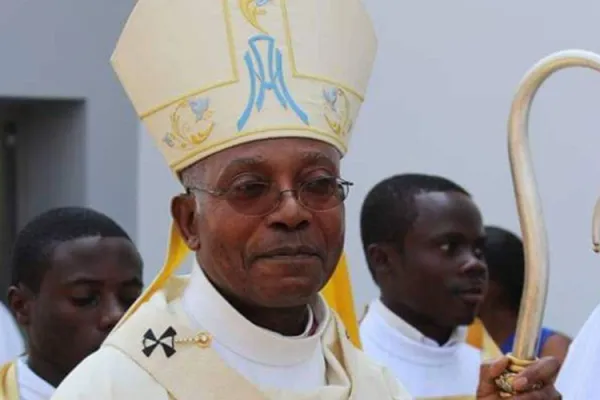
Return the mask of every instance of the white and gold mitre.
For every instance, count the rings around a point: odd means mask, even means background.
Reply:
[[[306,137],[324,141],[336,147],[343,155],[346,151],[352,126],[358,114],[367,86],[376,52],[376,38],[372,24],[360,0],[139,0],[125,25],[111,60],[113,66],[134,107],[174,172],[178,172],[197,161],[224,149],[255,140],[284,137]]]

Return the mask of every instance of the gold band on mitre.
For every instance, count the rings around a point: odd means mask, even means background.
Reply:
[[[314,139],[330,144],[339,150],[342,155],[346,153],[352,130],[363,101],[375,58],[377,43],[372,23],[360,0],[139,0],[126,23],[111,59],[112,66],[139,116],[173,172],[177,175],[185,168],[215,153],[251,141],[289,137]],[[164,285],[185,258],[189,251],[175,225],[172,225],[166,263],[159,274],[121,321],[122,322]]]

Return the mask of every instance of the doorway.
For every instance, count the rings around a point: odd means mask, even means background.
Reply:
[[[33,217],[53,207],[80,205],[85,205],[85,102],[76,100],[51,100],[0,98],[0,299],[6,301],[6,291],[10,283],[10,254],[17,232]]]
[[[16,158],[16,142],[17,124],[5,115],[5,118],[0,118],[0,208],[0,248],[0,289],[2,302],[6,300],[6,296],[4,294],[10,282],[10,270],[9,266],[10,250],[17,231],[17,202],[16,195],[17,191]]]

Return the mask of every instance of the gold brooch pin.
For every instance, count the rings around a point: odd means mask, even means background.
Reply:
[[[211,335],[207,332],[201,332],[191,338],[176,339],[174,343],[185,344],[194,344],[202,348],[209,348],[212,341]]]

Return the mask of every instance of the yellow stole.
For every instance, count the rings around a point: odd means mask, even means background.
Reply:
[[[498,346],[489,334],[480,319],[476,319],[468,328],[466,342],[472,346],[481,350],[482,354],[482,361],[487,361],[502,357],[503,354]]]
[[[337,265],[335,272],[327,284],[323,289],[321,293],[330,307],[336,312],[341,319],[348,333],[350,340],[357,348],[361,349],[358,321],[355,310],[350,276],[347,261],[346,254],[343,253]]]
[[[16,373],[16,364],[14,361],[6,364],[0,367],[0,400],[18,400],[20,399],[19,395],[17,378]]]

